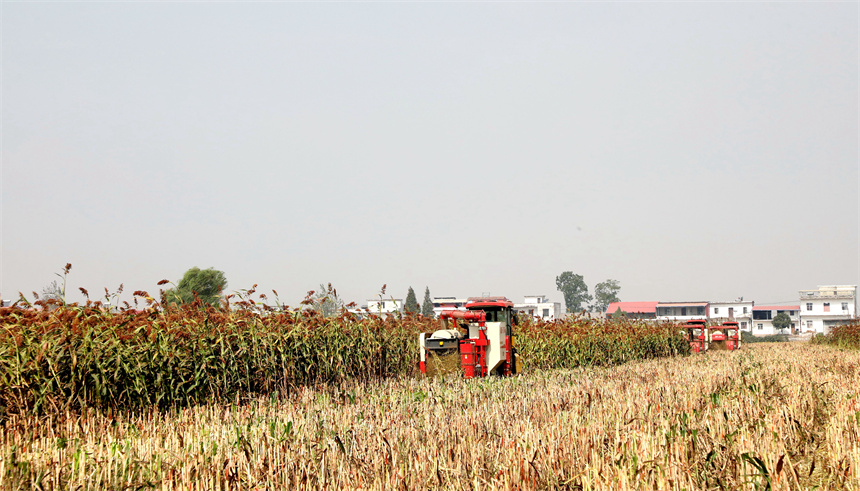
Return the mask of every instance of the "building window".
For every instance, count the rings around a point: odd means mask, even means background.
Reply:
[[[743,307],[743,314],[747,314],[748,313],[748,309],[747,307]]]
[[[846,302],[842,302],[842,310],[844,311],[848,311],[848,303]]]
[[[759,330],[763,330],[763,324],[759,323],[758,325],[757,323],[757,329]]]
[[[697,314],[700,315],[704,314],[704,307],[698,307],[697,310]]]
[[[744,321],[740,323],[740,327],[745,330],[747,326],[747,323]]]
[[[716,308],[715,306],[714,310],[714,314],[717,315],[719,312],[719,308]]]
[[[823,305],[824,312],[830,312],[830,303],[826,302]]]
[[[549,317],[549,309],[543,309],[543,317]]]
[[[812,303],[806,303],[806,310],[808,311],[812,311]]]
[[[813,324],[811,320],[809,320],[806,322],[807,330],[811,331],[813,328]]]

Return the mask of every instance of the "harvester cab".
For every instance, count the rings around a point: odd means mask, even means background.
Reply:
[[[703,352],[708,349],[708,342],[706,321],[701,319],[693,319],[686,322],[683,327],[691,347],[691,351],[694,353],[698,353]]]
[[[440,315],[442,327],[430,335],[423,333],[419,335],[420,359],[419,367],[423,373],[434,375],[460,370],[465,378],[483,377],[492,374],[508,376],[516,373],[516,354],[513,345],[513,327],[517,325],[517,318],[511,301],[504,297],[469,298],[465,306],[466,310],[445,310]]]

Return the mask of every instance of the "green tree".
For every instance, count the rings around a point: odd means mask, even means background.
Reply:
[[[604,313],[611,303],[620,301],[618,297],[618,293],[620,290],[620,285],[617,280],[610,279],[597,284],[594,289],[594,303],[592,306],[592,311],[597,312]]]
[[[583,304],[587,304],[592,300],[592,296],[588,294],[588,289],[585,283],[582,275],[578,275],[566,270],[561,275],[556,277],[556,282],[558,291],[562,292],[564,297],[567,312],[578,312],[584,309]]]
[[[41,299],[46,301],[51,299],[56,300],[62,302],[64,295],[62,287],[58,285],[57,281],[53,281],[52,283],[46,286],[42,290]]]
[[[425,287],[425,292],[421,310],[422,315],[426,317],[430,318],[434,317],[433,304],[430,296],[429,287]]]
[[[339,315],[343,309],[343,300],[338,297],[336,289],[335,290],[329,282],[328,286],[320,283],[320,289],[309,296],[310,302],[307,304],[310,308],[319,312],[326,318]]]
[[[410,286],[406,297],[403,309],[404,313],[418,314],[419,308],[416,296],[412,287]]]
[[[616,311],[612,314],[612,316],[614,319],[618,319],[626,317],[626,314],[622,311],[620,307],[618,307]]]
[[[774,327],[782,331],[790,326],[791,322],[789,315],[784,312],[780,312],[773,318],[772,322]]]
[[[189,303],[193,302],[196,294],[202,302],[217,306],[220,302],[223,290],[227,287],[227,282],[225,274],[221,271],[210,268],[202,270],[198,267],[194,267],[185,272],[184,276],[175,287],[167,290],[165,294],[166,301],[171,304]]]

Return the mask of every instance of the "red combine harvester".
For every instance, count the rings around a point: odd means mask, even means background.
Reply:
[[[458,356],[460,369],[466,379],[494,374],[507,377],[516,373],[516,352],[513,346],[513,328],[517,323],[517,318],[511,301],[504,297],[483,297],[479,298],[469,298],[465,306],[466,310],[445,310],[440,315],[442,329],[435,331],[428,337],[426,332],[419,335],[420,356],[420,370],[427,374],[429,361]]]
[[[718,333],[720,334],[726,350],[736,350],[740,348],[740,331],[738,322],[730,321],[723,322],[721,326],[713,326],[710,328],[712,333],[712,343],[717,341]]]
[[[700,353],[711,349],[716,350],[735,350],[740,348],[739,324],[733,321],[725,322],[721,325],[717,326],[707,326],[706,320],[702,319],[697,319],[693,320],[689,320],[683,325],[685,335],[690,343],[692,353]]]
[[[708,348],[708,341],[706,321],[703,319],[696,319],[692,320],[688,320],[683,326],[685,334],[689,342],[693,353],[698,353],[706,351]]]

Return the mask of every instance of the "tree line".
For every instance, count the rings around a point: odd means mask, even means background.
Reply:
[[[605,312],[610,303],[619,301],[620,282],[613,279],[608,279],[595,285],[593,297],[589,292],[583,276],[566,271],[556,277],[557,289],[563,294],[567,312],[570,313],[588,310],[592,312]],[[194,267],[185,272],[179,282],[165,292],[165,301],[170,304],[190,303],[197,299],[216,306],[220,303],[227,285],[226,274],[213,268],[202,269]],[[325,316],[336,315],[343,310],[344,304],[331,284],[325,285],[321,284],[319,290],[309,292],[303,304],[321,312]],[[419,306],[414,289],[410,285],[403,306],[403,312],[409,314],[421,314],[426,317],[432,317],[434,313],[429,287],[425,287],[423,302]],[[65,297],[65,281],[62,287],[55,281],[43,290],[43,297],[60,299]]]
[[[588,287],[582,275],[576,274],[570,271],[565,271],[555,278],[558,291],[562,292],[565,301],[566,311],[569,313],[587,311],[603,314],[611,303],[620,301],[618,295],[620,288],[619,280],[608,279],[595,285],[593,297],[588,291]]]

